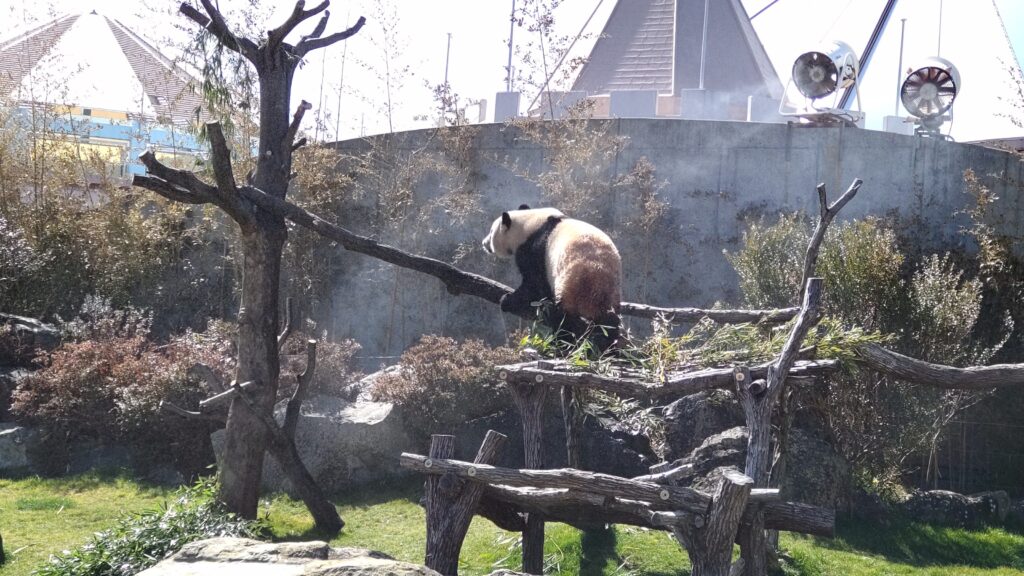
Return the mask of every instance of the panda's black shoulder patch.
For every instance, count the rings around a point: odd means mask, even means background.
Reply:
[[[526,241],[517,249],[515,256],[517,265],[524,278],[535,277],[543,279],[546,284],[546,255],[549,237],[554,229],[565,217],[559,216],[550,216],[541,227],[528,237]]]

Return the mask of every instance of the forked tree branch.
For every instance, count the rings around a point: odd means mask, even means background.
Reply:
[[[326,37],[306,38],[299,42],[295,49],[296,54],[301,58],[306,54],[314,50],[325,47],[346,39],[352,36],[358,32],[366,22],[366,18],[361,16],[353,26],[347,30],[330,35]]]
[[[244,229],[255,225],[255,218],[249,205],[237,192],[230,164],[230,154],[218,123],[208,123],[207,127],[211,142],[214,170],[219,186],[210,185],[190,171],[173,169],[160,162],[152,151],[147,151],[138,158],[146,167],[149,174],[145,176],[133,176],[133,183],[158,193],[172,200],[194,204],[211,203],[223,209]]]
[[[327,9],[330,3],[329,0],[325,0],[311,10],[304,10],[305,4],[304,0],[298,0],[295,5],[292,12],[286,21],[276,28],[268,32],[267,51],[271,52],[276,49],[295,28],[302,22]]]
[[[330,11],[326,11],[314,29],[311,33],[302,37],[302,41],[318,38],[322,36],[326,29],[326,26],[330,17]]]
[[[805,256],[800,295],[805,293],[809,279],[814,275],[819,251],[827,229],[829,225],[839,211],[855,196],[863,182],[860,178],[855,178],[845,193],[831,205],[828,204],[826,191],[824,183],[818,184],[817,189],[819,204],[819,219],[811,238]]]

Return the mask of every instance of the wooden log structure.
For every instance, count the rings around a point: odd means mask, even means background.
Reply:
[[[635,398],[655,399],[666,397],[679,397],[715,388],[732,388],[735,384],[732,368],[708,368],[686,372],[670,372],[664,381],[657,384],[649,384],[632,377],[619,377],[580,371],[571,371],[566,363],[543,360],[498,366],[498,378],[509,384],[582,388],[595,389]],[[800,360],[793,363],[789,371],[789,378],[810,378],[832,373],[840,367],[836,360]],[[772,362],[750,367],[751,375],[756,379],[765,379]]]
[[[693,576],[728,576],[730,572],[733,545],[742,516],[754,481],[747,476],[735,471],[729,471],[724,474],[713,497],[706,524],[700,527],[684,524],[672,528],[672,533],[686,548],[690,557]]]
[[[446,576],[457,574],[459,553],[468,528],[484,490],[483,484],[456,480],[453,475],[446,474],[441,476],[429,475],[426,484],[427,536],[425,559],[426,566]],[[506,439],[504,435],[491,430],[486,435],[474,460],[474,464],[489,464],[495,460]],[[433,435],[429,456],[439,459],[450,457],[454,450],[455,437],[446,435]]]
[[[752,489],[752,480],[742,474],[728,473],[714,495],[709,496],[693,489],[650,482],[647,476],[631,479],[570,469],[552,470],[510,469],[486,465],[483,446],[474,463],[458,461],[445,457],[453,452],[454,439],[449,436],[435,436],[429,456],[405,453],[399,458],[402,466],[428,475],[427,488],[428,541],[427,564],[443,574],[455,574],[458,555],[468,522],[474,512],[493,520],[506,529],[526,531],[531,514],[586,529],[614,523],[634,525],[672,532],[685,544],[695,567],[694,575],[728,573],[723,533],[729,535],[729,550],[740,526],[749,524],[760,514],[766,527],[831,537],[834,531],[834,510],[809,505],[778,501],[778,489]],[[480,486],[471,499],[468,486]],[[459,498],[468,498],[465,504],[457,504]]]

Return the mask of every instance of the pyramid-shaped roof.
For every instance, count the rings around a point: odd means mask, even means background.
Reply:
[[[630,90],[655,90],[662,93],[677,93],[681,90],[698,88],[705,20],[704,9],[708,6],[707,24],[708,28],[705,56],[704,89],[779,97],[783,88],[740,0],[717,0],[707,3],[703,0],[628,0],[617,2],[572,88],[593,94]]]
[[[128,27],[117,20],[93,13],[64,16],[0,43],[0,93],[17,101],[68,105],[86,108],[98,108],[138,115],[165,123],[184,124],[195,118],[202,101],[194,87],[198,82]]]

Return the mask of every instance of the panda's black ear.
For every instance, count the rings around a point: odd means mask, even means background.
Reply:
[[[504,227],[509,228],[511,227],[512,221],[510,216],[508,212],[503,212],[502,215],[502,223]]]
[[[531,209],[530,208],[527,204],[523,203],[525,204],[521,204],[518,209],[521,210]]]

